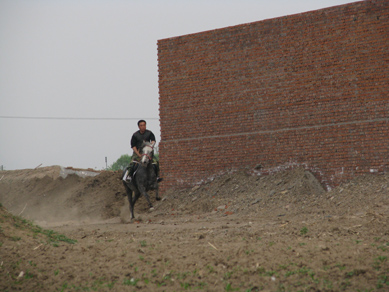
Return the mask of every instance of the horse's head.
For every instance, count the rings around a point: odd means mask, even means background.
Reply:
[[[140,163],[144,165],[146,165],[150,162],[152,161],[153,157],[153,146],[151,143],[147,142],[143,142],[141,149],[141,158]]]

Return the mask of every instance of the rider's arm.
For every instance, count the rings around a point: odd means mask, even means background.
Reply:
[[[154,134],[150,131],[150,140],[149,140],[151,143],[153,147],[156,142],[156,139]]]
[[[138,150],[137,147],[132,147],[133,151],[140,157],[141,157],[141,155]]]

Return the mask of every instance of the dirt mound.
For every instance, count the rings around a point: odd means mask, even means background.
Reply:
[[[365,212],[382,212],[387,214],[389,203],[389,174],[382,175],[372,174],[357,177],[353,180],[326,192],[317,179],[308,171],[301,168],[298,168],[264,176],[255,176],[242,172],[227,174],[205,184],[193,187],[192,189],[170,190],[165,194],[164,201],[156,205],[157,210],[166,214],[172,213],[185,214],[199,214],[209,212],[225,215],[238,214],[242,216],[255,214],[281,216],[295,214],[313,214],[342,215]]]
[[[192,188],[174,189],[167,191],[160,202],[154,202],[155,216],[189,214],[216,214],[222,216],[237,214],[243,216],[252,214],[281,216],[304,213],[334,215],[344,215],[372,210],[386,213],[389,200],[388,174],[384,175],[375,174],[359,176],[327,193],[317,179],[303,167],[262,176],[241,172],[229,173]],[[75,223],[92,223],[104,220],[123,221],[129,220],[128,203],[121,180],[121,172],[100,171],[96,176],[82,175],[86,170],[64,169],[58,166],[44,168],[1,172],[0,189],[0,202],[12,213],[46,226]],[[141,197],[134,208],[137,215],[148,214],[148,207],[145,199]],[[150,196],[154,201],[154,194],[150,192]]]
[[[112,172],[104,171],[95,176],[86,176],[82,177],[82,173],[77,174],[77,170],[71,169],[64,169],[58,166],[54,166],[32,170],[25,170],[5,171],[1,172],[2,179],[0,182],[0,202],[12,213],[34,221],[42,225],[48,225],[63,224],[67,222],[94,222],[117,217],[120,215],[121,207],[124,203],[123,195],[124,191],[120,181],[120,174],[117,172]],[[79,170],[81,173],[86,171]]]
[[[281,172],[267,176],[254,176],[244,172],[237,172],[224,175],[202,185],[195,186],[191,189],[171,190],[166,193],[167,203],[164,203],[164,210],[173,209],[179,212],[190,214],[196,214],[215,211],[224,211],[225,214],[239,213],[246,214],[255,213],[263,209],[267,212],[273,212],[281,207],[289,209],[308,201],[316,200],[325,194],[325,190],[311,173],[302,169],[293,169],[295,170]]]
[[[150,193],[155,210],[149,211],[145,198],[140,198],[135,208],[136,221],[129,222],[128,204],[120,178],[121,173],[103,171],[94,177],[88,170],[69,169],[65,171],[60,166],[39,169],[0,172],[0,201],[9,211],[0,206],[0,291],[179,291],[190,290],[213,291],[383,291],[389,287],[389,174],[376,174],[361,176],[330,191],[326,192],[311,173],[303,169],[295,169],[264,176],[250,175],[244,172],[229,173],[189,189],[168,190],[157,203]],[[56,231],[44,230],[24,218],[44,223]]]

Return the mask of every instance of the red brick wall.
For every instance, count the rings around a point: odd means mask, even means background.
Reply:
[[[158,45],[161,139],[159,147],[161,171],[165,179],[161,190],[180,185],[191,185],[227,171],[243,168],[252,169],[261,163],[263,174],[290,167],[303,166],[313,172],[326,187],[332,187],[359,174],[374,172],[381,173],[389,170],[389,41],[389,0],[360,2],[294,15],[161,40]]]

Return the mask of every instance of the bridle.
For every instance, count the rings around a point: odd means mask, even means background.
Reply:
[[[144,155],[145,156],[151,161],[152,160],[151,156],[148,156],[150,155],[145,153],[141,155],[141,159]],[[145,145],[145,147],[150,147],[153,151],[153,146],[147,145]]]

